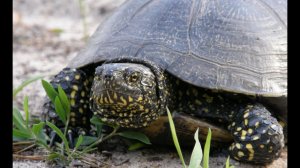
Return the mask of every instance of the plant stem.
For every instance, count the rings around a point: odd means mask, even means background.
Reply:
[[[118,135],[116,133],[119,128],[119,126],[116,126],[112,132],[108,135],[103,138],[102,137],[100,138],[96,141],[84,149],[82,152],[83,154],[85,152],[96,145],[116,135]]]

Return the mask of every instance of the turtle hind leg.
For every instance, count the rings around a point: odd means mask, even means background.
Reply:
[[[57,90],[59,84],[65,92],[70,102],[71,107],[70,110],[70,117],[69,128],[68,132],[72,132],[72,136],[68,137],[76,136],[79,134],[83,134],[89,131],[90,127],[90,120],[92,113],[89,108],[89,94],[92,81],[92,78],[86,75],[84,71],[76,69],[65,68],[57,74],[50,82],[53,87]],[[43,105],[42,120],[51,122],[52,123],[61,129],[64,129],[64,125],[55,112],[55,109],[53,104],[48,97]],[[49,135],[53,136],[52,130],[47,126],[45,132]],[[52,140],[57,141],[59,138],[55,138]]]
[[[283,132],[282,127],[278,122],[265,107],[259,104],[249,105],[245,108],[239,111],[236,115],[232,122],[229,126],[229,128],[234,137],[234,142],[229,148],[230,153],[233,158],[240,161],[249,162],[259,164],[264,164],[272,162],[274,159],[278,158],[281,151],[284,146],[284,136]]]

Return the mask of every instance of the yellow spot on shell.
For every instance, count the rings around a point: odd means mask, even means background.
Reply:
[[[238,131],[242,130],[241,126],[240,128],[239,126],[236,130]]]
[[[147,113],[149,112],[149,109],[147,109],[143,110]]]
[[[263,150],[264,146],[263,143],[262,145],[261,143],[260,148],[262,148]]]
[[[71,118],[71,121],[74,122],[77,120],[75,118]]]
[[[125,107],[127,105],[127,101],[122,97],[124,96],[121,96],[120,99],[122,102]]]
[[[252,134],[253,132],[253,131],[250,127],[248,130],[248,134]]]
[[[75,98],[76,92],[77,91],[72,91],[70,95],[72,97],[70,98]]]
[[[73,85],[72,88],[77,91],[78,91],[78,86],[77,85]]]
[[[249,116],[249,112],[245,113],[243,117],[246,118]]]
[[[81,108],[79,108],[79,112],[82,113],[83,113],[83,109]]]
[[[242,130],[241,139],[244,140],[247,138],[245,137],[247,133],[245,130]]]
[[[75,75],[75,79],[78,80],[80,79],[80,75]]]
[[[107,118],[101,118],[101,120],[105,122],[106,120],[107,122]]]
[[[76,115],[76,113],[75,112],[71,112],[70,115],[70,116],[75,117]]]
[[[245,154],[241,151],[238,151],[238,157],[243,157],[244,155]]]
[[[254,155],[255,154],[251,153],[250,152],[248,160],[250,161],[253,160],[254,156]]]
[[[109,103],[107,97],[104,97],[104,101],[105,103]]]
[[[144,106],[143,105],[139,105],[139,108],[140,110],[144,110]]]
[[[208,113],[209,110],[206,108],[205,108],[202,110],[206,113]]]
[[[65,79],[67,81],[71,80],[70,79],[69,76],[66,76]]]
[[[142,97],[137,97],[139,98],[136,100],[141,101],[144,99]]]

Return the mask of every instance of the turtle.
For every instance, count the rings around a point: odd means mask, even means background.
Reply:
[[[67,66],[51,79],[51,83],[55,89],[60,85],[65,91],[71,103],[70,137],[87,132],[90,126],[90,118],[94,116],[107,123],[117,125],[126,129],[142,129],[157,142],[165,142],[161,138],[166,132],[166,122],[165,117],[167,108],[172,112],[176,127],[179,131],[179,137],[187,138],[192,137],[197,127],[201,128],[203,134],[207,133],[207,127],[211,127],[213,131],[213,141],[228,143],[230,156],[238,161],[259,164],[269,163],[279,157],[286,141],[287,109],[287,0],[248,0],[242,1],[220,0],[207,1],[203,0],[128,0],[111,15],[105,22],[101,24],[90,38],[87,45],[69,62]],[[48,99],[44,105],[43,119],[58,125],[62,124],[54,112],[53,104]]]

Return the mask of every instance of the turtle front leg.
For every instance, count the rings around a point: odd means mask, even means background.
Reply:
[[[233,119],[231,124],[228,127],[234,137],[234,143],[230,146],[229,150],[232,157],[237,160],[246,162],[250,162],[259,164],[263,164],[268,163],[279,157],[280,152],[284,145],[284,138],[282,126],[278,122],[265,107],[260,104],[253,105],[248,105],[244,108],[239,111]]]
[[[90,127],[90,117],[93,115],[89,108],[89,95],[92,79],[87,76],[86,73],[81,70],[65,68],[55,76],[50,82],[55,89],[57,90],[59,84],[65,92],[69,99],[71,107],[70,110],[70,120],[67,135],[71,145],[72,146],[75,137],[80,134],[84,134],[89,131]],[[42,119],[45,121],[49,121],[64,131],[64,125],[55,112],[55,109],[53,103],[47,97],[43,107]],[[50,145],[59,140],[56,134],[48,127],[46,127],[46,132],[50,137]]]

